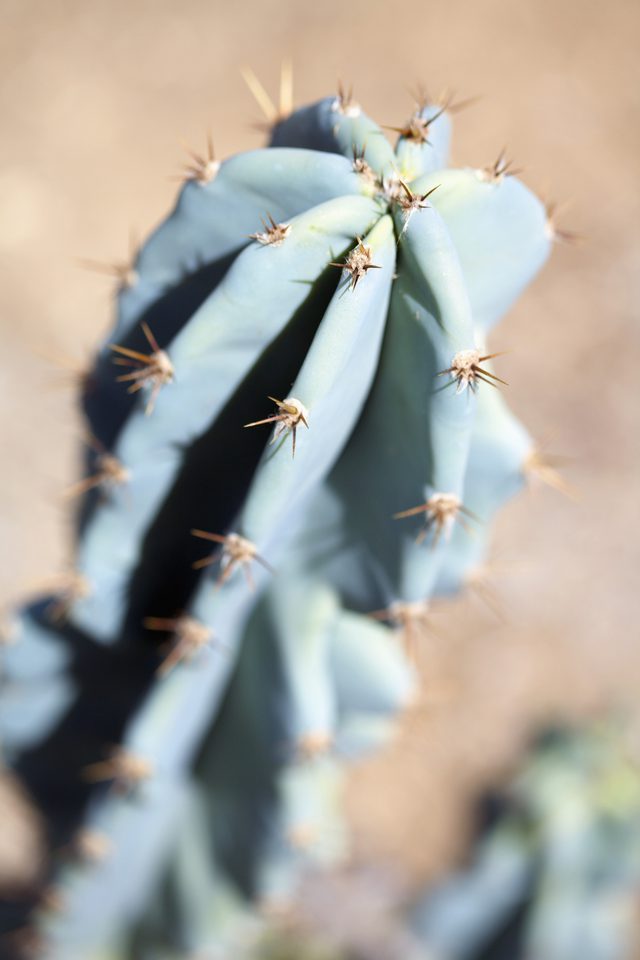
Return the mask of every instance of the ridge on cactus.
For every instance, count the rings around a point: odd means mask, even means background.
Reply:
[[[77,519],[75,570],[67,588],[17,612],[17,641],[6,649],[0,715],[3,750],[45,817],[50,851],[46,884],[60,891],[62,908],[52,912],[38,895],[15,912],[13,926],[37,933],[53,958],[168,958],[232,948],[260,923],[253,906],[287,905],[304,865],[336,863],[348,856],[348,836],[339,805],[344,763],[389,741],[399,712],[415,697],[416,677],[403,646],[414,646],[430,599],[461,590],[488,552],[490,520],[501,504],[523,486],[532,463],[549,470],[528,433],[508,409],[486,336],[544,264],[554,238],[544,206],[501,159],[490,169],[447,169],[451,122],[447,104],[421,103],[402,129],[395,149],[347,91],[293,111],[286,73],[282,107],[276,109],[252,76],[250,83],[269,116],[269,146],[222,160],[194,154],[174,210],[146,241],[120,278],[115,325],[82,383],[81,401],[89,437]],[[108,853],[96,862],[60,857],[88,832],[104,837]]]

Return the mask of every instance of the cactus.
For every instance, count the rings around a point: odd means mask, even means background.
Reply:
[[[487,523],[500,504],[523,485],[533,462],[534,442],[506,408],[485,336],[544,263],[554,233],[543,204],[500,161],[489,169],[446,170],[451,115],[443,106],[420,104],[401,132],[395,152],[380,128],[343,92],[285,116],[274,110],[269,146],[217,163],[212,150],[194,158],[175,208],[121,275],[115,327],[82,383],[82,404],[90,435],[77,524],[76,566],[58,593],[31,604],[17,616],[16,642],[6,649],[1,717],[4,751],[46,817],[52,854],[48,876],[60,893],[61,909],[32,903],[35,924],[54,958],[171,957],[207,949],[257,922],[250,903],[284,904],[305,862],[334,862],[349,849],[338,796],[346,758],[359,756],[389,740],[397,713],[414,697],[416,677],[397,635],[412,643],[432,597],[460,590],[488,551]],[[106,837],[107,854],[89,865],[80,853],[83,837]]]
[[[542,738],[510,785],[493,800],[494,819],[481,833],[466,867],[425,894],[412,910],[410,925],[423,947],[415,956],[443,960],[492,960],[543,957],[547,960],[624,960],[634,954],[633,944],[638,932],[637,900],[640,884],[640,777],[620,723],[609,721],[589,729],[555,731]]]

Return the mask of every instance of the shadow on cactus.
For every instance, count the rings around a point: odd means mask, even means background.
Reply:
[[[445,105],[419,104],[394,148],[350,96],[342,93],[288,114],[273,107],[270,146],[217,163],[212,152],[194,158],[174,210],[121,275],[115,329],[99,352],[81,397],[90,436],[77,528],[76,568],[60,592],[19,613],[15,643],[7,649],[1,719],[5,752],[45,815],[51,849],[50,875],[61,909],[37,901],[24,937],[35,927],[53,958],[178,957],[223,948],[258,921],[250,906],[286,904],[305,862],[334,863],[349,850],[339,799],[344,759],[363,755],[390,740],[397,714],[415,696],[416,678],[397,635],[413,638],[431,599],[461,590],[486,556],[491,516],[541,462],[532,440],[504,403],[503,360],[496,374],[486,336],[545,262],[555,235],[543,204],[500,162],[486,169],[446,169],[451,121]],[[88,833],[105,838],[102,857],[68,856]]]

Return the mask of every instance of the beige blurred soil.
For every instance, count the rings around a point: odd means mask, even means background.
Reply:
[[[68,559],[69,517],[59,495],[75,476],[80,425],[64,371],[51,360],[81,365],[110,326],[109,280],[78,268],[77,259],[126,260],[131,231],[142,238],[168,210],[177,186],[171,179],[184,160],[180,140],[201,148],[211,128],[219,157],[260,144],[259,113],[240,77],[239,67],[248,62],[274,92],[281,58],[293,56],[297,103],[334,91],[337,78],[354,85],[357,98],[382,124],[399,125],[414,106],[408,91],[421,82],[436,94],[446,87],[481,100],[456,118],[454,163],[485,166],[505,144],[528,183],[549,199],[572,201],[560,223],[586,237],[580,246],[562,246],[493,338],[512,405],[548,450],[572,458],[566,474],[579,493],[575,503],[548,489],[535,489],[506,508],[496,530],[494,586],[499,616],[474,595],[438,608],[424,650],[425,702],[406,722],[396,748],[353,771],[349,793],[359,857],[377,859],[415,877],[429,875],[461,849],[465,804],[473,788],[507,766],[533,722],[546,716],[581,716],[608,702],[634,701],[640,688],[638,509],[640,434],[638,393],[640,271],[638,166],[640,75],[636,46],[640,9],[636,2],[463,0],[403,3],[272,0],[229,3],[197,0],[1,0],[0,5],[0,325],[0,440],[2,449],[0,539],[4,548],[0,600],[7,603],[63,568]],[[5,833],[0,860],[26,868],[29,847]]]

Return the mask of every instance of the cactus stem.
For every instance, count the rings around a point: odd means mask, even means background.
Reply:
[[[345,270],[351,274],[350,289],[354,290],[359,280],[364,277],[369,269],[381,269],[380,265],[372,264],[372,253],[371,248],[364,244],[363,240],[357,236],[357,246],[350,251],[343,263],[335,262],[330,262],[330,266]]]
[[[255,586],[251,575],[250,566],[254,560],[259,563],[272,574],[274,569],[258,554],[255,544],[236,533],[231,533],[226,536],[192,528],[191,535],[220,544],[223,548],[219,556],[213,555],[197,561],[192,565],[194,569],[201,569],[216,562],[220,558],[220,573],[216,584],[220,586],[225,583],[237,567],[242,566],[248,585],[252,590]]]
[[[506,177],[515,176],[522,173],[522,168],[514,168],[512,165],[513,161],[507,159],[506,154],[506,146],[500,152],[496,161],[492,164],[478,171],[477,174],[479,179],[494,183],[500,183]]]
[[[481,355],[479,350],[463,350],[455,354],[450,367],[438,372],[437,376],[450,375],[453,382],[457,383],[456,393],[460,393],[468,387],[473,391],[477,390],[478,380],[495,387],[500,383],[507,386],[507,382],[479,364],[504,354],[496,353],[485,355]]]
[[[465,516],[475,521],[479,522],[478,518],[462,504],[460,500],[455,494],[447,493],[435,493],[425,503],[399,512],[393,515],[393,519],[405,519],[422,513],[426,514],[426,525],[418,535],[416,542],[421,543],[433,527],[434,533],[432,548],[436,547],[442,536],[447,540],[450,535],[454,520],[459,519],[463,527],[468,532],[472,532],[464,518]]]
[[[192,162],[184,167],[183,172],[178,179],[186,182],[191,181],[204,185],[212,181],[217,174],[221,166],[220,162],[215,159],[215,154],[213,141],[211,132],[207,137],[207,146],[205,154],[200,154],[196,152],[186,144],[182,144]]]
[[[158,394],[162,386],[172,382],[174,378],[174,369],[167,353],[161,349],[147,324],[143,321],[141,325],[144,333],[152,349],[152,353],[145,354],[114,344],[109,345],[110,349],[120,355],[112,361],[119,365],[136,367],[133,371],[117,377],[117,382],[130,382],[128,393],[135,393],[147,386],[151,387],[150,396],[145,409],[145,414],[150,415],[154,409]]]
[[[111,750],[109,759],[91,764],[83,768],[82,775],[86,781],[93,783],[112,781],[115,789],[121,793],[129,793],[137,786],[150,778],[153,774],[153,768],[149,761],[129,751],[123,747],[116,747]]]
[[[291,231],[291,225],[284,223],[277,223],[272,216],[268,212],[267,220],[260,218],[264,228],[264,232],[257,232],[249,235],[249,238],[257,241],[261,244],[279,246],[284,241]]]
[[[169,651],[156,671],[158,676],[166,676],[179,663],[186,660],[190,660],[203,648],[212,642],[215,638],[214,633],[209,627],[192,617],[185,615],[175,618],[166,618],[148,617],[144,619],[143,624],[146,629],[156,631],[170,631],[175,635]]]
[[[292,439],[292,457],[295,457],[297,427],[302,423],[308,430],[309,426],[307,409],[300,401],[293,397],[289,397],[281,401],[269,395],[268,399],[272,400],[281,412],[270,417],[243,425],[247,428],[273,423],[277,424],[271,444],[275,443],[285,432],[291,431]]]

